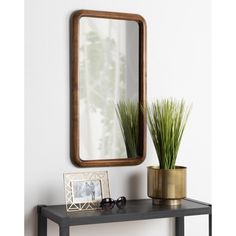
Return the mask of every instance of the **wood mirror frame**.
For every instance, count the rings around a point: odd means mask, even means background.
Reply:
[[[146,105],[146,24],[144,18],[137,14],[123,13],[99,11],[85,10],[80,10],[72,13],[70,20],[70,144],[71,160],[76,166],[85,167],[114,166],[119,166],[138,165],[144,161],[146,154],[146,115],[139,111],[139,143],[138,148],[141,155],[136,158],[103,159],[99,160],[84,160],[80,158],[80,145],[79,118],[80,120],[79,111],[79,49],[79,30],[81,17],[90,17],[110,19],[125,20],[134,21],[138,23],[139,31],[139,79],[139,103],[142,107]]]

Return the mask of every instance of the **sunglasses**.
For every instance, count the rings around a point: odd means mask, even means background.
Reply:
[[[123,195],[122,197],[120,197],[116,200],[115,200],[111,198],[106,198],[102,199],[101,204],[100,202],[100,207],[104,210],[108,210],[113,208],[116,205],[119,209],[123,209],[125,207],[126,203],[126,199]]]

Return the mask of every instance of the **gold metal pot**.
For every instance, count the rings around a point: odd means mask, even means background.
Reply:
[[[148,169],[148,196],[153,199],[153,204],[156,205],[164,204],[165,205],[177,205],[181,204],[181,199],[185,198],[186,196],[186,167],[178,166],[175,167],[175,169],[160,169],[159,166],[149,166]]]

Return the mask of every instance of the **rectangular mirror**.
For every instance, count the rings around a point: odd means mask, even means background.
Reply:
[[[145,118],[140,108],[145,105],[146,97],[146,25],[144,19],[139,15],[133,14],[95,11],[85,10],[81,10],[73,13],[71,17],[71,155],[73,163],[77,165],[86,167],[93,166],[104,166],[135,165],[139,164],[145,159],[146,135]],[[119,118],[119,110],[118,103],[131,103],[136,105],[137,109],[137,141],[135,154],[130,154],[122,132],[122,127]]]

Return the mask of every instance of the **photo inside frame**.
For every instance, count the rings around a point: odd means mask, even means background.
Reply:
[[[102,199],[102,190],[101,181],[99,180],[87,180],[83,181],[76,180],[72,181],[71,180],[72,188],[72,193],[73,203],[86,203],[90,202],[101,201]]]

